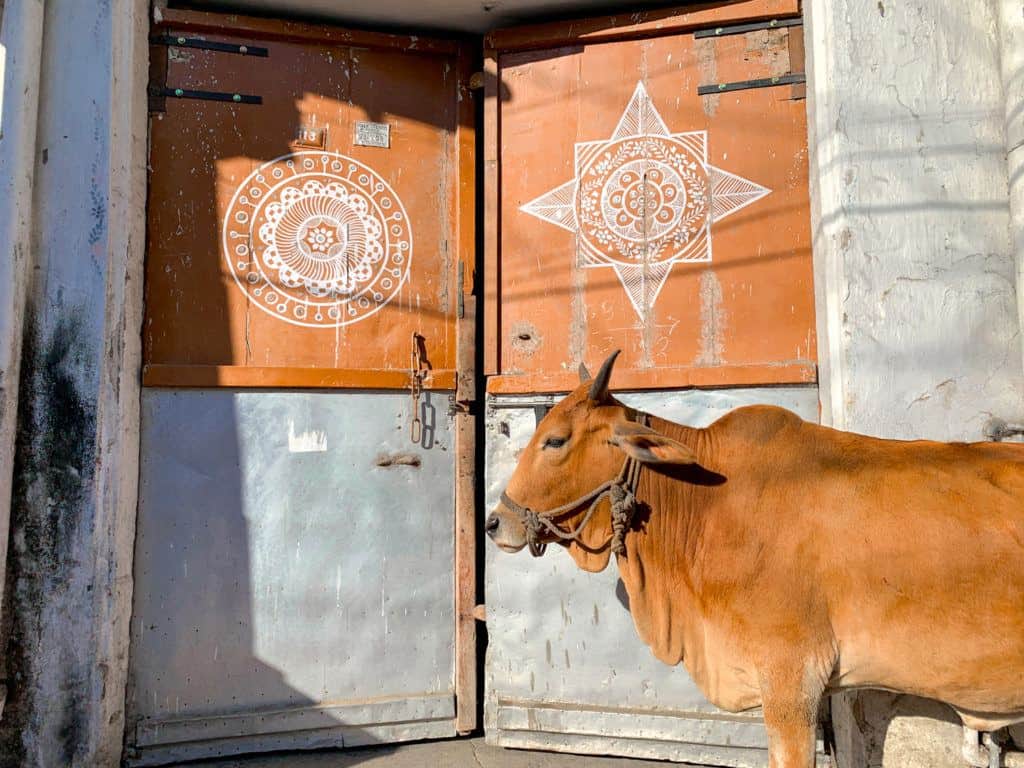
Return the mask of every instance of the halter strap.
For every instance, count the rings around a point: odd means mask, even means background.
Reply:
[[[579,537],[591,519],[597,506],[605,496],[610,496],[612,533],[609,543],[613,552],[625,556],[625,534],[631,524],[637,505],[636,493],[642,463],[628,455],[616,479],[605,482],[575,500],[548,510],[537,512],[516,502],[504,490],[500,497],[502,503],[521,519],[525,529],[530,553],[537,558],[546,551],[546,542],[541,542],[541,536],[545,531],[564,541],[580,541]],[[551,519],[576,510],[589,502],[589,507],[581,522],[571,531],[563,531]],[[646,426],[648,414],[637,412],[636,422]]]

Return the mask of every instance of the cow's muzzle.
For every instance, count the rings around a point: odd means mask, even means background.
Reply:
[[[498,547],[507,553],[514,553],[523,549],[527,544],[526,532],[523,528],[518,519],[499,507],[487,517],[484,527],[487,534]]]

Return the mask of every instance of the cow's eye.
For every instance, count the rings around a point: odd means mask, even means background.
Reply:
[[[554,437],[550,437],[545,440],[544,448],[559,448],[565,445],[567,441],[567,438]]]

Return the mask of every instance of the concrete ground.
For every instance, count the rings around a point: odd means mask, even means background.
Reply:
[[[348,768],[357,766],[361,768],[666,768],[677,763],[620,758],[585,756],[505,749],[486,745],[480,737],[400,745],[391,745],[345,750],[328,750],[313,752],[278,753],[270,755],[212,760],[183,764],[179,768]]]

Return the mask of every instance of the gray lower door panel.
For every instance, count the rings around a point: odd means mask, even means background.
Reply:
[[[129,696],[129,762],[145,764],[248,751],[360,744],[454,735],[453,434],[445,394],[425,393],[428,421],[421,445],[410,444],[407,426],[410,398],[403,393],[277,392],[146,390],[143,397],[143,430]]]
[[[744,768],[762,768],[767,765],[767,737],[758,713],[734,715],[721,712],[708,703],[682,666],[669,667],[658,662],[637,636],[632,620],[616,593],[621,588],[614,563],[599,575],[581,572],[562,547],[552,547],[543,558],[534,559],[525,551],[510,556],[488,545],[486,556],[486,599],[489,642],[486,663],[485,726],[489,742],[504,746],[663,759]],[[618,396],[625,402],[648,412],[693,426],[704,426],[741,404],[770,403],[785,406],[809,420],[817,421],[818,398],[817,387],[775,387],[749,389],[647,393]],[[534,406],[545,401],[544,397],[491,396],[486,418],[487,453],[486,461],[487,511],[492,510],[537,422]]]

